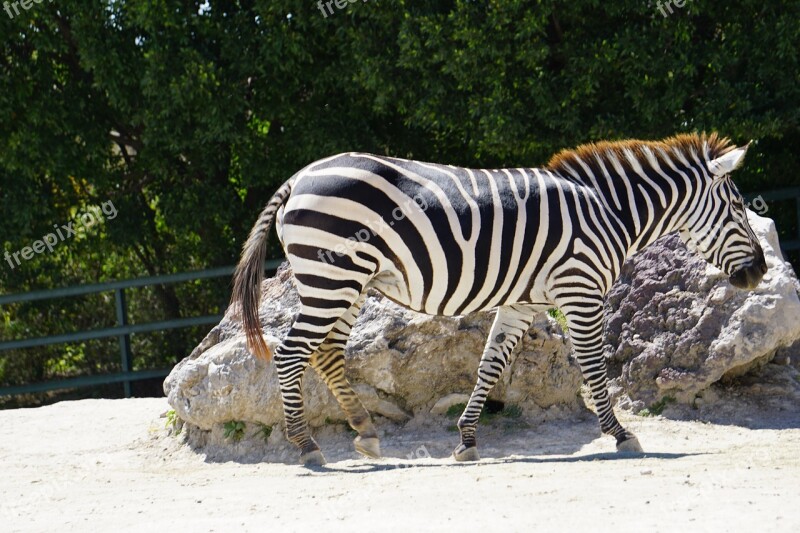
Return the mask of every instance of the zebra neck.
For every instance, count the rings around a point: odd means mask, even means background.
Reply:
[[[657,181],[634,179],[629,184],[631,188],[637,190],[639,194],[633,196],[631,201],[626,202],[619,214],[628,245],[627,258],[647,247],[661,237],[677,230],[691,214],[698,192],[681,180],[667,181],[666,179]]]

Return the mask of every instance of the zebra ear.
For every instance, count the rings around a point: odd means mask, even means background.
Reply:
[[[719,178],[725,176],[742,165],[745,155],[752,141],[745,146],[736,148],[717,158],[708,162],[708,169],[713,176]]]

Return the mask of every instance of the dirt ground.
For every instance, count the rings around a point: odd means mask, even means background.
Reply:
[[[161,414],[170,409],[164,399],[66,401],[43,408],[0,411],[0,531],[347,531],[445,531],[454,529],[478,531],[556,531],[578,529],[590,531],[800,531],[800,428],[796,418],[781,412],[733,414],[740,426],[627,415],[622,420],[638,435],[647,455],[626,457],[615,454],[613,439],[601,436],[590,412],[568,421],[550,422],[533,427],[492,423],[478,434],[483,459],[477,464],[456,464],[448,455],[457,442],[457,434],[441,426],[383,429],[382,442],[387,458],[379,461],[357,458],[344,431],[323,431],[317,436],[330,464],[314,471],[295,464],[214,462],[167,433]]]

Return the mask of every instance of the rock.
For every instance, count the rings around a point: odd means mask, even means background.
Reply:
[[[782,257],[773,221],[748,212],[750,224],[763,247],[769,270],[759,286],[753,291],[741,291],[730,285],[724,273],[707,263],[700,255],[688,250],[676,233],[665,236],[625,263],[620,278],[607,296],[605,337],[615,392],[626,392],[635,405],[650,405],[668,395],[683,403],[690,403],[716,382],[730,380],[769,362],[777,352],[800,339],[800,285],[791,267]],[[781,361],[789,357],[781,350]],[[710,394],[703,400],[708,404]]]
[[[619,399],[618,406],[638,410],[669,396],[685,404],[709,406],[721,397],[710,388],[714,383],[729,381],[764,365],[765,386],[742,389],[747,394],[774,395],[785,389],[790,398],[800,397],[797,381],[800,346],[800,283],[781,255],[773,221],[749,213],[752,227],[762,244],[770,271],[754,291],[741,291],[729,285],[727,277],[685,246],[675,234],[664,237],[626,263],[618,281],[607,296],[605,341],[612,380],[610,390]],[[430,418],[442,417],[452,405],[466,402],[474,386],[479,358],[494,315],[493,311],[452,318],[427,316],[408,311],[376,293],[367,297],[346,349],[348,378],[380,428],[383,423],[446,424]],[[229,311],[192,353],[175,367],[164,383],[164,390],[178,417],[186,423],[186,433],[193,444],[215,446],[225,456],[224,423],[234,420],[283,427],[283,414],[274,364],[254,359],[247,351],[239,320]],[[545,419],[568,416],[581,409],[579,370],[569,356],[570,345],[556,323],[543,314],[530,329],[489,398],[520,407],[525,418]],[[274,278],[264,281],[259,313],[269,346],[274,349],[288,330],[300,306],[288,266],[283,265]],[[307,416],[311,427],[340,426],[344,416],[330,392],[311,369],[304,380]],[[269,442],[281,444],[280,453],[293,457],[294,449],[274,430]],[[261,447],[243,442],[234,445],[256,459]],[[258,425],[248,424],[247,438],[258,438]],[[780,364],[768,364],[775,356]]]
[[[390,401],[380,398],[376,389],[365,383],[354,383],[353,388],[358,395],[362,403],[369,412],[375,414],[380,415],[395,422],[405,422],[414,416],[406,412],[395,404]]]
[[[365,406],[379,420],[384,417],[394,422],[430,417],[432,407],[445,405],[452,400],[466,401],[475,384],[478,362],[494,316],[493,311],[454,318],[425,316],[408,310],[375,293],[367,298],[351,335],[346,352],[347,375]],[[247,351],[240,323],[229,309],[223,319],[188,357],[178,364],[164,382],[164,390],[177,415],[190,426],[187,432],[206,439],[218,434],[223,423],[235,420],[282,426],[283,414],[274,363],[257,360]],[[571,346],[556,323],[543,314],[533,325],[521,343],[511,365],[489,398],[519,406],[527,417],[549,418],[545,411],[553,405],[561,408],[546,411],[562,416],[581,407],[582,403],[577,395],[581,382],[580,372],[569,356]],[[283,265],[274,278],[264,281],[259,313],[268,343],[272,349],[286,333],[300,306],[288,266]],[[344,417],[335,399],[313,370],[308,370],[304,380],[307,416],[311,427],[344,421]]]
[[[462,404],[468,403],[470,397],[468,394],[454,393],[442,398],[436,402],[430,412],[437,415],[445,414],[452,406]]]

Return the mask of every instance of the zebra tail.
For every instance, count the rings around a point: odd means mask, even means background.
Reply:
[[[276,213],[291,194],[292,186],[294,180],[290,179],[281,186],[268,202],[260,214],[249,235],[242,252],[241,257],[234,274],[234,286],[230,305],[240,304],[241,315],[248,348],[256,357],[264,360],[268,360],[273,356],[263,337],[258,314],[260,299],[261,285],[264,275],[264,263],[266,259],[266,244]]]

